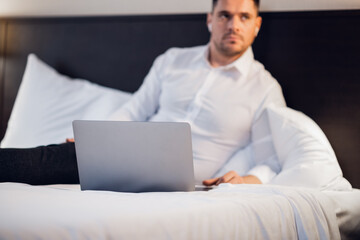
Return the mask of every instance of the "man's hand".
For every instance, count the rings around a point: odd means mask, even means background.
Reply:
[[[66,143],[73,142],[74,142],[74,138],[67,138],[66,141]]]
[[[205,186],[218,185],[222,183],[242,184],[261,184],[261,182],[256,176],[250,175],[242,177],[238,175],[235,171],[231,171],[227,173],[224,176],[216,178],[204,180],[203,183]]]

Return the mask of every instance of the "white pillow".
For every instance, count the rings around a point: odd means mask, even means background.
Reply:
[[[269,182],[275,184],[296,186],[309,187],[321,189],[344,190],[352,189],[350,183],[342,177],[342,172],[334,152],[324,133],[316,123],[303,113],[294,110],[287,107],[270,107],[266,109],[268,116],[273,142],[278,158],[279,162],[282,167],[282,171]]]
[[[7,130],[4,138],[1,143],[1,148],[25,148],[64,142],[66,138],[73,138],[72,121],[78,119],[98,120],[102,119],[106,119],[130,98],[131,94],[121,91],[100,86],[85,80],[77,79],[71,79],[58,73],[53,69],[37,58],[34,54],[29,54],[28,61],[23,78],[8,124]]]
[[[235,171],[240,175],[247,175],[249,170],[257,163],[270,158],[278,162],[280,168],[278,174],[267,183],[269,184],[284,185],[315,188],[325,190],[350,190],[351,186],[349,182],[343,178],[341,170],[334,152],[329,142],[320,127],[312,120],[304,114],[287,107],[279,107],[273,106],[265,109],[264,113],[255,129],[262,137],[258,142],[252,143],[245,148],[241,149],[219,170],[215,176],[221,176],[231,170]]]

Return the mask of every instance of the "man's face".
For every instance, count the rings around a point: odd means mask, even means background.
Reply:
[[[210,46],[212,50],[224,57],[240,57],[253,42],[261,26],[262,19],[258,16],[256,7],[253,0],[219,0],[213,10],[213,12],[208,14],[207,19],[207,23],[211,25],[212,32],[211,30]]]

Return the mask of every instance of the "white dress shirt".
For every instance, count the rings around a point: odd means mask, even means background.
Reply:
[[[264,68],[262,64],[255,60],[251,47],[238,59],[229,65],[215,68],[211,66],[208,60],[208,45],[189,48],[173,48],[157,58],[142,85],[129,101],[118,111],[113,115],[111,119],[127,121],[138,121],[187,122],[191,125],[194,163],[195,178],[197,183],[214,175],[236,151],[247,146],[252,140],[252,126],[260,115],[264,108],[270,104],[284,106],[285,104],[280,85]],[[279,172],[273,156],[269,156],[269,163],[265,158],[262,163],[254,166],[249,172],[259,178],[263,183],[267,182]],[[262,136],[256,136],[259,140]]]

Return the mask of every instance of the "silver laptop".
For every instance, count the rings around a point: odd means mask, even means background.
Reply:
[[[191,136],[190,125],[186,123],[133,122],[109,121],[98,121],[74,120],[73,126],[78,167],[81,189],[84,190],[105,190],[125,192],[173,191],[193,191],[195,186]]]

